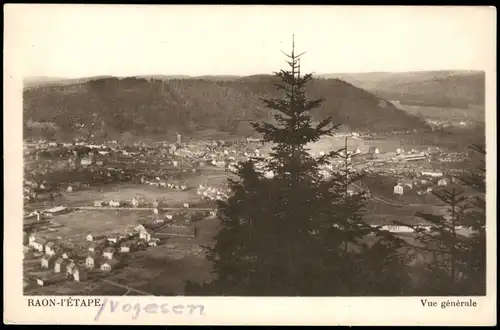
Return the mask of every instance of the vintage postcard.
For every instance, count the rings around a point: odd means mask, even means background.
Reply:
[[[357,6],[31,5],[5,5],[4,11],[4,324],[268,325],[495,325],[496,319],[496,9],[492,7]]]

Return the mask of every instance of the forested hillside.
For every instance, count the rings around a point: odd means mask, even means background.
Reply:
[[[339,78],[388,100],[396,100],[402,103],[426,106],[440,107],[463,108],[467,109],[471,106],[484,106],[485,98],[485,73],[478,71],[426,71],[422,72],[386,73],[345,74],[329,75],[324,77],[334,77]]]
[[[262,75],[231,79],[197,79],[113,78],[101,78],[80,83],[30,87],[24,90],[24,119],[36,122],[52,122],[63,132],[74,132],[76,124],[85,123],[92,114],[96,113],[106,124],[106,131],[119,133],[130,132],[136,135],[161,134],[168,131],[177,131],[186,133],[209,129],[241,134],[251,132],[250,121],[269,118],[269,111],[265,110],[261,98],[278,97],[282,96],[274,89],[275,77]],[[427,128],[425,124],[419,119],[398,109],[392,104],[346,82],[336,79],[319,79],[311,81],[308,96],[312,98],[326,97],[326,101],[313,114],[313,118],[317,120],[332,116],[335,122],[343,124],[345,129],[382,132],[398,130]],[[25,128],[25,134],[31,134],[29,129]]]

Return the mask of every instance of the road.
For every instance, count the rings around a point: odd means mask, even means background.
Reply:
[[[143,295],[154,296],[153,294],[149,293],[139,290],[129,287],[130,286],[120,284],[110,280],[104,279],[100,279],[100,281],[101,281],[108,284],[125,289],[126,290],[128,290],[122,295],[127,295],[132,292],[135,292]]]

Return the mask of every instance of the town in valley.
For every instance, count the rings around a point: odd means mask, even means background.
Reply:
[[[366,11],[333,7],[310,14],[307,10],[284,9],[283,25],[270,18],[277,8],[269,6],[269,17],[258,7],[220,9],[188,19],[165,7],[145,10],[86,6],[79,11],[54,11],[51,20],[38,10],[19,23],[32,38],[24,40],[27,63],[22,80],[23,184],[23,247],[23,294],[27,296],[326,296],[330,297],[373,296],[486,296],[486,125],[486,58],[478,52],[484,45],[484,27],[470,21],[463,11],[433,8],[432,21],[401,8]]]

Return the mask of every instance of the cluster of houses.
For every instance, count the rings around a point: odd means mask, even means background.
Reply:
[[[44,254],[40,260],[40,267],[46,269],[53,269],[54,273],[65,273],[66,278],[79,282],[87,279],[88,272],[92,270],[97,269],[103,272],[109,272],[117,268],[121,262],[121,255],[131,252],[138,248],[150,246],[158,246],[160,239],[153,237],[153,230],[146,229],[144,225],[138,225],[124,234],[113,234],[105,236],[99,236],[91,234],[87,235],[86,240],[90,243],[85,257],[78,255],[71,250],[65,249],[53,241],[44,239],[34,234],[29,235],[25,249],[32,249]],[[42,278],[37,283],[44,285]]]
[[[393,193],[396,195],[403,195],[408,190],[412,191],[415,189],[419,189],[415,192],[419,195],[422,195],[432,193],[433,189],[433,186],[441,187],[445,187],[452,183],[458,183],[458,180],[454,176],[448,175],[438,172],[425,171],[421,172],[419,177],[411,179],[409,178],[403,178],[399,179],[397,183],[393,188]]]
[[[178,190],[187,190],[188,188],[186,184],[174,183],[169,183],[159,177],[157,177],[153,180],[149,180],[142,176],[140,180],[142,184],[146,184],[152,186],[164,188],[168,188]]]
[[[231,191],[231,189],[229,188],[220,187],[216,187],[205,185],[200,184],[197,190],[197,194],[203,199],[214,200],[226,200],[229,198],[228,195]]]

